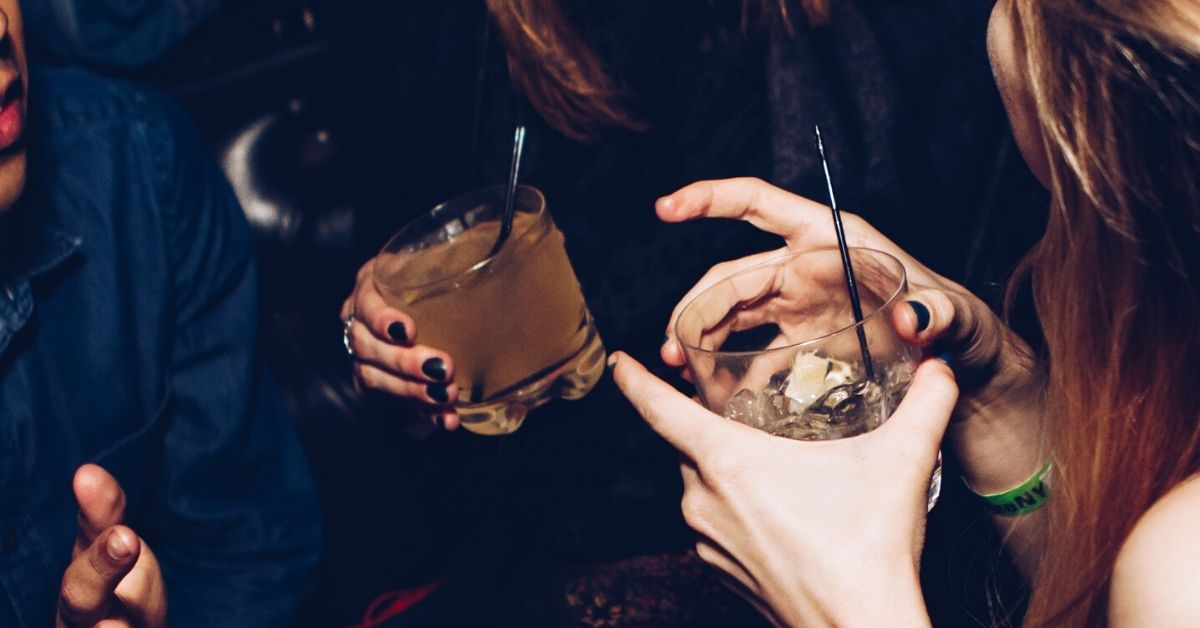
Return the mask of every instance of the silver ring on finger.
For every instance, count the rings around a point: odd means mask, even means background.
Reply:
[[[351,335],[353,326],[355,322],[355,317],[352,311],[343,321],[343,343],[348,356],[354,359],[355,355],[352,343],[352,339]]]

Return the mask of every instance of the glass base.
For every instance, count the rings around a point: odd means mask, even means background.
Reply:
[[[522,424],[528,412],[556,398],[572,400],[582,398],[598,383],[605,370],[606,353],[598,333],[591,327],[583,347],[560,367],[499,398],[476,404],[458,404],[457,409],[462,427],[474,433],[484,435],[501,435],[515,432]]]

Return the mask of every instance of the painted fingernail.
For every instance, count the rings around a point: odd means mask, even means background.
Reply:
[[[427,376],[435,380],[442,381],[446,379],[447,375],[447,370],[444,361],[438,357],[434,357],[426,360],[422,365],[422,372]]]
[[[952,356],[950,352],[946,351],[939,354],[934,357],[940,361],[947,365],[952,365]]]
[[[617,361],[617,356],[614,354],[610,354],[607,359],[606,362],[607,369],[610,371],[614,368]]]
[[[906,301],[913,311],[916,318],[916,332],[923,332],[929,325],[931,318],[930,310],[923,304],[917,301]]]
[[[440,429],[444,427],[444,415],[440,414],[435,414],[433,417],[433,421],[436,427]]]
[[[397,342],[402,343],[407,342],[408,338],[407,330],[402,322],[394,322],[387,328],[387,332],[390,337]]]
[[[120,561],[125,559],[132,553],[132,549],[125,539],[122,534],[114,532],[110,535],[106,544],[106,549],[110,557],[114,560]]]
[[[427,394],[433,400],[440,403],[444,403],[448,401],[448,396],[447,385],[443,383],[435,383],[433,384],[428,384],[426,388]]]

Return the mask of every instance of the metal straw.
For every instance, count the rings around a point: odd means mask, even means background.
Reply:
[[[526,130],[524,125],[518,125],[515,130],[513,152],[510,164],[510,169],[506,193],[505,204],[498,238],[490,252],[489,257],[495,256],[499,251],[511,233],[515,212],[515,196],[518,188],[520,164],[525,140]]]
[[[864,326],[861,324],[864,318],[862,310],[854,272],[850,257],[840,213],[835,197],[829,168],[819,127],[814,125],[815,141],[821,160],[829,195],[832,214],[853,314],[857,325],[856,330],[865,367],[867,379],[871,381],[875,380],[874,366],[867,343]]]

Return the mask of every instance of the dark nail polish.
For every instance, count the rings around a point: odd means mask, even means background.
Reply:
[[[387,332],[392,339],[400,343],[405,343],[408,339],[407,331],[403,323],[399,322],[394,322],[387,328]]]
[[[444,381],[447,376],[447,370],[444,361],[438,357],[434,357],[426,360],[422,365],[422,372],[432,379],[439,381]]]
[[[440,429],[444,427],[444,415],[440,414],[433,415],[433,421],[436,427]]]
[[[951,352],[947,351],[938,354],[934,358],[940,361],[947,365],[952,365],[952,357]]]
[[[448,401],[448,396],[447,385],[443,383],[436,383],[434,384],[428,384],[426,388],[428,396],[435,401],[440,403],[444,403]]]
[[[928,328],[931,318],[930,310],[923,304],[917,301],[906,301],[913,311],[916,318],[916,331],[921,332]]]

